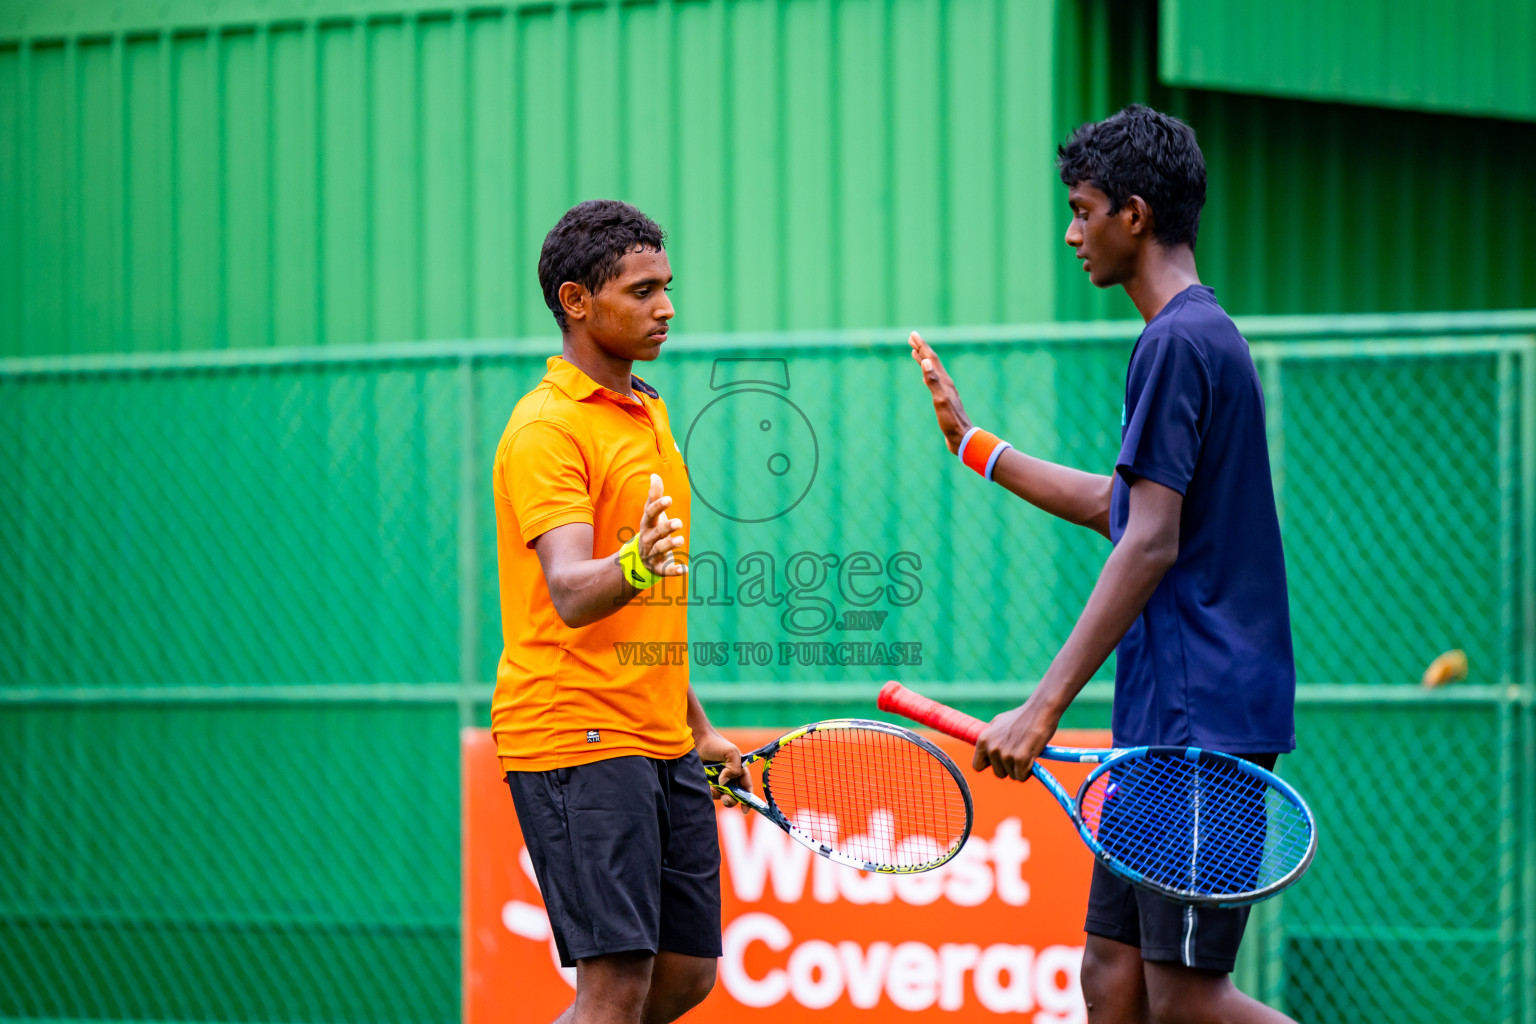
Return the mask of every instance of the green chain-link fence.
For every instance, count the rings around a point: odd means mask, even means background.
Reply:
[[[490,461],[512,403],[538,380],[553,341],[0,361],[0,1020],[449,1021],[458,1017],[457,727],[484,720],[499,645]],[[1239,982],[1304,1021],[1536,1021],[1536,540],[1536,315],[1245,320],[1267,397],[1301,681],[1298,750],[1281,767],[1317,805],[1324,843],[1309,879],[1256,915]],[[869,713],[879,681],[896,676],[983,714],[1014,704],[1064,640],[1108,547],[979,482],[943,450],[922,385],[899,339],[846,334],[677,338],[646,375],[667,400],[693,476],[693,675],[720,724],[790,724],[833,713]],[[939,331],[933,336],[977,421],[1040,456],[1103,472],[1113,462],[1132,324]],[[1429,694],[1415,684],[1431,657],[1454,646],[1469,652],[1473,678]],[[1107,723],[1108,668],[1066,724]]]

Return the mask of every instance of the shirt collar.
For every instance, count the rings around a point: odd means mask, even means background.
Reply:
[[[577,366],[559,356],[552,356],[547,359],[547,371],[543,380],[553,384],[573,400],[580,401],[603,392],[622,398],[596,382]],[[642,379],[632,374],[630,383],[634,391],[652,398],[659,398],[659,393]]]

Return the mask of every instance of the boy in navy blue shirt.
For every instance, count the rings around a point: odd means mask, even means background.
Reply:
[[[910,340],[950,448],[969,466],[1042,509],[1106,535],[1115,546],[1069,639],[1023,706],[995,717],[977,743],[974,767],[1023,781],[1072,700],[1111,653],[1117,651],[1113,736],[1115,746],[1190,745],[1235,752],[1268,767],[1294,746],[1294,670],[1284,566],[1265,435],[1263,395],[1246,343],[1196,272],[1193,250],[1205,194],[1205,166],[1191,128],[1177,119],[1135,104],[1103,122],[1081,126],[1059,151],[1058,163],[1073,217],[1066,235],[1095,286],[1123,286],[1147,324],[1130,358],[1122,417],[1122,443],[1113,474],[1103,477],[1035,459],[971,424],[938,358],[916,333]],[[1143,1022],[1282,1022],[1290,1019],[1240,993],[1230,981],[1248,910],[1185,907],[1134,888],[1096,864],[1090,892],[1082,983],[1092,1024]]]

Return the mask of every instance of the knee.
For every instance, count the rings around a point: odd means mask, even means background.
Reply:
[[[1128,984],[1136,984],[1141,980],[1136,975],[1139,962],[1128,971],[1124,956],[1107,956],[1093,943],[1088,943],[1085,949],[1081,966],[1080,981],[1086,1002],[1090,1008],[1101,1007],[1110,1002],[1114,995],[1124,995]]]
[[[647,1001],[644,1017],[645,1024],[669,1024],[702,1002],[713,989],[716,979],[716,961],[702,959],[687,970],[671,973],[665,980],[653,982]]]
[[[678,1016],[702,1002],[709,994],[715,985],[717,974],[717,962],[713,960],[704,960],[682,980],[676,998],[679,1005]]]
[[[1089,935],[1081,965],[1080,982],[1090,1021],[1139,1021],[1145,1018],[1144,985],[1141,973],[1140,949],[1117,943],[1110,943]]]
[[[707,995],[714,991],[714,969],[717,961],[705,960],[692,970],[684,980],[677,996],[677,1001],[682,1009],[677,1010],[677,1016],[681,1016],[700,1004]]]
[[[689,1006],[696,1005],[709,995],[715,984],[717,976],[717,961],[709,959],[699,973],[694,987],[693,1001]]]
[[[1109,983],[1110,966],[1102,956],[1098,955],[1090,943],[1085,949],[1081,964],[1080,983],[1086,1000],[1091,1006],[1095,1001],[1095,996],[1102,992]]]
[[[1195,1008],[1188,1004],[1180,1005],[1180,999],[1166,989],[1153,986],[1148,989],[1148,1014],[1152,1024],[1172,1024],[1187,1019],[1190,1012]]]
[[[1189,969],[1164,969],[1153,972],[1159,977],[1147,986],[1149,1016],[1153,1024],[1203,1024],[1231,1019],[1229,999],[1235,990],[1227,976]]]
[[[620,954],[578,962],[577,1019],[584,1019],[591,1012],[598,1012],[603,1018],[640,1022],[650,988],[650,959]]]

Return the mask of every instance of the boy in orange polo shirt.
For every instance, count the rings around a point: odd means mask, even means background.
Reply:
[[[650,666],[620,663],[615,644],[638,641],[686,644],[686,605],[681,601],[636,601],[642,591],[665,577],[684,577],[681,554],[690,498],[689,480],[660,395],[632,372],[633,361],[657,359],[674,311],[665,291],[672,278],[661,229],[633,206],[614,201],[588,201],[569,210],[545,239],[538,268],[544,297],[563,333],[563,355],[551,358],[543,381],[517,403],[498,448],[493,474],[504,643],[492,708],[493,731],[562,962],[577,969],[577,1000],[557,1020],[577,1024],[667,1024],[700,1002],[712,988],[720,945],[719,849],[713,810],[700,759],[727,763],[722,780],[743,779],[739,749],[712,728],[688,682],[688,663]]]

